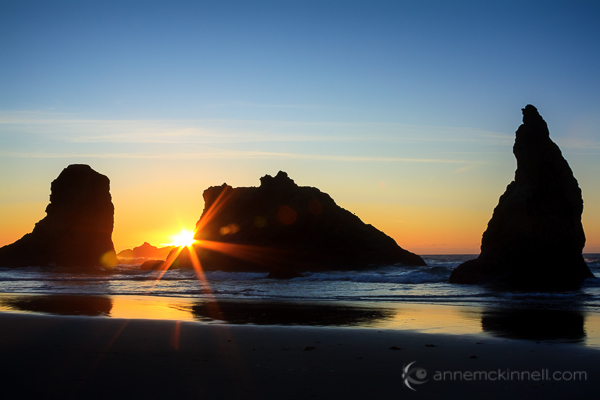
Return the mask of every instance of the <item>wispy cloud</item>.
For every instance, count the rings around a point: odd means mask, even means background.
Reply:
[[[416,158],[353,156],[327,155],[295,153],[261,152],[259,151],[235,151],[223,150],[221,151],[214,151],[191,153],[79,153],[24,152],[12,152],[0,151],[0,156],[4,157],[25,158],[72,158],[76,157],[85,158],[104,158],[127,159],[205,159],[209,158],[214,159],[296,159],[329,161],[348,162],[372,162],[395,163],[432,163],[463,164],[469,162],[464,160],[440,159]]]
[[[75,143],[202,144],[223,144],[261,142],[333,142],[412,143],[482,143],[505,146],[513,143],[513,136],[470,128],[410,125],[395,123],[358,123],[283,121],[269,120],[223,120],[215,119],[193,120],[108,120],[79,118],[70,115],[31,111],[2,111],[0,115],[0,134],[34,134],[45,135],[59,141]]]
[[[472,168],[473,166],[473,164],[470,164],[457,169],[453,171],[452,170],[452,174],[456,174],[464,172]]]
[[[560,147],[564,149],[589,150],[596,150],[600,149],[600,143],[597,141],[589,138],[585,138],[567,137],[567,138],[555,140]]]
[[[326,106],[313,104],[283,104],[261,103],[234,101],[236,102],[217,103],[206,106],[210,108],[225,107],[241,107],[264,108],[273,108],[308,109],[308,108],[313,109],[320,108],[318,109],[326,108]]]

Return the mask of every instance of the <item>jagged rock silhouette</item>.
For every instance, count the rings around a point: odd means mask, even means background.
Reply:
[[[330,196],[313,187],[300,187],[281,170],[275,177],[268,175],[262,177],[260,187],[247,187],[233,188],[225,184],[207,189],[204,193],[205,208],[196,228],[196,239],[201,241],[196,251],[204,270],[245,271],[270,271],[273,277],[292,277],[297,275],[286,273],[282,270],[299,272],[306,271],[363,269],[375,265],[402,263],[410,265],[426,265],[420,257],[402,248],[391,238],[371,225],[365,224],[357,216],[338,206]],[[173,267],[190,267],[192,262],[187,252],[182,252]]]
[[[482,239],[481,252],[478,258],[459,265],[450,275],[450,283],[488,283],[520,288],[547,290],[557,290],[576,287],[586,278],[593,277],[582,256],[585,239],[581,218],[583,207],[582,193],[572,171],[557,145],[550,138],[547,125],[534,106],[528,104],[523,110],[523,124],[517,129],[513,152],[518,163],[514,181],[510,183],[498,203]]]

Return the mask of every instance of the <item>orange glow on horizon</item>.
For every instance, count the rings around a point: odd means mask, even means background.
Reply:
[[[225,197],[231,192],[226,186],[211,206],[205,213],[193,232],[183,229],[179,235],[175,236],[173,244],[178,246],[177,251],[170,253],[166,261],[161,264],[159,268],[160,273],[156,279],[154,285],[148,290],[149,294],[162,278],[166,272],[181,253],[187,246],[189,257],[198,280],[200,287],[204,294],[208,295],[210,298],[214,298],[210,285],[205,275],[196,251],[195,246],[200,245],[203,241],[196,240],[195,237],[197,233],[209,220],[213,218],[215,214],[223,205],[230,196]]]
[[[198,249],[202,248],[211,250],[226,254],[232,257],[269,267],[276,267],[281,259],[282,251],[274,249],[248,245],[243,245],[205,240],[193,239],[202,229],[216,214],[220,210],[230,197],[231,191],[229,187],[224,188],[205,213],[197,225],[194,232],[183,230],[181,234],[173,238],[177,239],[172,243],[178,245],[177,250],[170,253],[166,261],[163,262],[158,269],[159,273],[151,288],[148,290],[147,295],[151,292],[182,252],[187,248],[189,258],[197,278],[199,286],[203,293],[210,298],[214,298],[210,285],[206,277],[200,260],[197,253]],[[219,312],[217,304],[216,312]]]

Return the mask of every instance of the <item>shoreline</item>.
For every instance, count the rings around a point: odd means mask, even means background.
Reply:
[[[574,344],[539,342],[463,334],[424,333],[411,330],[297,326],[269,326],[217,324],[203,324],[189,321],[129,319],[77,316],[61,316],[0,312],[0,356],[2,360],[3,391],[11,398],[23,398],[33,395],[49,398],[134,398],[145,396],[151,398],[181,395],[209,398],[303,399],[310,398],[397,398],[414,392],[404,385],[402,368],[415,360],[415,366],[428,370],[428,381],[415,387],[418,395],[452,398],[505,398],[509,395],[551,398],[578,397],[600,389],[598,357],[600,350]],[[461,380],[434,380],[435,372],[506,371],[585,371],[587,380]]]
[[[439,333],[451,335],[474,335],[483,338],[495,338],[518,339],[551,343],[571,343],[600,350],[600,313],[582,309],[561,309],[517,308],[447,304],[353,301],[284,301],[248,299],[217,299],[128,295],[115,295],[109,296],[87,295],[32,294],[0,293],[0,313],[31,315],[75,316],[114,319],[137,320],[174,321],[205,325],[316,327],[410,331],[422,333]]]

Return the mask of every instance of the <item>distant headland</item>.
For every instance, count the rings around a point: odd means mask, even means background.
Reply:
[[[135,247],[133,249],[129,249],[123,250],[116,254],[120,262],[125,262],[130,264],[135,263],[139,260],[152,259],[158,259],[165,260],[169,254],[176,246],[165,246],[159,248],[148,243],[144,242],[141,246]]]

